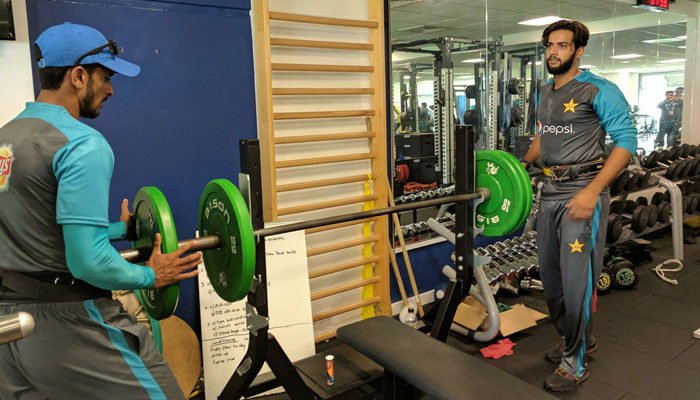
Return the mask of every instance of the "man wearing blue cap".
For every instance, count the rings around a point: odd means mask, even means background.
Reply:
[[[34,50],[39,69],[41,90],[35,102],[27,103],[25,110],[0,129],[0,289],[0,316],[23,311],[32,314],[36,325],[33,335],[0,348],[0,396],[3,400],[32,398],[73,399],[104,398],[144,399],[185,399],[177,382],[144,326],[136,323],[111,296],[110,290],[161,287],[196,276],[202,254],[182,255],[192,248],[190,244],[171,254],[160,254],[160,236],[156,238],[153,254],[145,266],[127,263],[110,244],[110,240],[126,238],[131,224],[127,200],[123,200],[121,222],[111,225],[108,220],[108,197],[114,159],[110,146],[102,134],[77,119],[98,117],[104,101],[114,94],[111,78],[115,73],[131,77],[138,75],[140,67],[117,57],[119,50],[115,41],[106,39],[99,31],[84,25],[66,23],[48,28],[36,39]]]

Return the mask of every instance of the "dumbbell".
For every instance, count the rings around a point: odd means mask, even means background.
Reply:
[[[647,227],[651,227],[655,225],[658,220],[658,211],[659,211],[657,206],[653,204],[649,205],[649,200],[645,197],[639,196],[634,202],[635,206],[646,206],[649,212],[649,215],[647,223]]]
[[[519,256],[524,258],[530,265],[527,271],[528,275],[538,271],[539,269],[539,264],[538,255],[534,252],[522,247],[516,242],[510,239],[506,239],[503,243],[503,245],[508,247],[511,251],[517,253]]]
[[[678,160],[687,161],[683,170],[679,176],[682,177],[694,176],[700,173],[700,155],[698,155],[699,148],[697,146],[686,144],[682,144],[684,145],[671,147],[671,159]],[[687,165],[689,161],[690,165]]]
[[[649,175],[647,178],[646,173],[639,173],[635,171],[627,169],[623,169],[619,174],[610,186],[611,194],[616,195],[623,191],[630,191],[639,186],[640,180],[644,177],[647,183],[651,177],[651,172],[646,171]]]
[[[519,259],[528,264],[522,272],[525,276],[536,271],[538,267],[537,260],[521,252],[510,243],[506,246],[505,240],[503,243],[499,242],[492,245],[501,252],[510,256],[515,259]]]
[[[603,266],[600,274],[596,282],[597,294],[600,295],[605,295],[609,293],[611,289],[612,285],[612,276],[610,270],[605,266]]]
[[[668,191],[664,191],[666,192],[655,192],[652,197],[651,202],[653,204],[658,206],[661,202],[666,201],[670,201],[670,195]]]
[[[671,207],[670,202],[666,201],[663,201],[657,206],[658,210],[658,222],[665,223],[669,221],[671,214]]]
[[[653,168],[658,166],[666,168],[665,176],[671,180],[676,180],[684,170],[685,166],[685,161],[673,161],[669,164],[665,163],[671,155],[670,150],[664,150],[662,151],[652,151],[644,160],[644,166],[648,168]]]
[[[638,285],[639,277],[636,272],[632,263],[625,259],[620,257],[613,257],[608,262],[607,266],[610,272],[613,287],[619,289],[632,289]]]
[[[483,256],[491,257],[493,261],[488,264],[490,267],[492,266],[505,275],[505,278],[512,279],[516,277],[517,271],[513,268],[508,265],[512,264],[510,263],[498,255],[489,253],[483,248],[474,249],[474,253],[478,255]]]
[[[535,264],[536,262],[536,267],[535,271],[528,271],[528,273],[536,272],[539,268],[539,261],[537,249],[536,245],[531,242],[526,241],[519,237],[515,237],[517,238],[509,239],[512,245],[517,246],[518,250],[524,254],[530,255],[531,259]]]
[[[497,255],[511,263],[510,265],[515,269],[517,278],[525,275],[529,267],[528,263],[523,261],[518,258],[507,252],[503,252],[499,249],[493,245],[489,245],[485,248],[488,253],[492,255]]]
[[[639,233],[645,229],[648,225],[650,215],[649,214],[650,212],[647,206],[648,202],[646,198],[640,197],[636,201],[626,200],[624,203],[624,212],[618,214],[630,220],[632,230]],[[657,216],[658,218],[658,211]]]

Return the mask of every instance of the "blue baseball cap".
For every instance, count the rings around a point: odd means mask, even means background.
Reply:
[[[41,57],[38,62],[39,68],[50,67],[61,67],[91,64],[99,64],[119,74],[129,77],[133,77],[139,74],[140,70],[139,66],[117,57],[119,50],[114,40],[107,40],[105,36],[97,30],[88,26],[66,22],[66,23],[48,28],[38,37],[35,43],[40,51]]]

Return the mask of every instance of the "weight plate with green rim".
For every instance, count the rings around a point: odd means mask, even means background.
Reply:
[[[476,153],[476,164],[475,168],[476,184],[477,188],[485,188],[490,191],[490,199],[477,207],[476,226],[484,228],[483,235],[488,236],[500,236],[511,233],[520,227],[529,215],[532,204],[532,191],[528,174],[517,159],[513,156],[505,152],[494,150],[484,150]]]
[[[132,243],[132,248],[146,248],[148,253],[152,252],[156,233],[161,233],[161,250],[164,255],[178,250],[178,241],[175,226],[170,208],[162,192],[155,187],[143,187],[137,192],[133,204],[133,210],[136,238]],[[139,296],[144,307],[144,311],[153,319],[160,320],[171,316],[177,306],[180,291],[178,282],[166,287],[154,289],[139,289]]]
[[[219,248],[203,251],[203,258],[206,270],[212,286],[220,297],[226,301],[233,302],[240,300],[246,297],[250,289],[255,269],[255,244],[252,225],[247,205],[244,199],[236,187],[229,181],[225,179],[216,179],[207,184],[200,199],[199,214],[199,228],[201,236],[218,235],[221,241]]]

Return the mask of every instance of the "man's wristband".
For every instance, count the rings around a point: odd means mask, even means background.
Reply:
[[[531,165],[532,163],[527,160],[528,159],[523,158],[519,160],[522,163],[527,164],[525,165],[525,169],[528,169]]]

